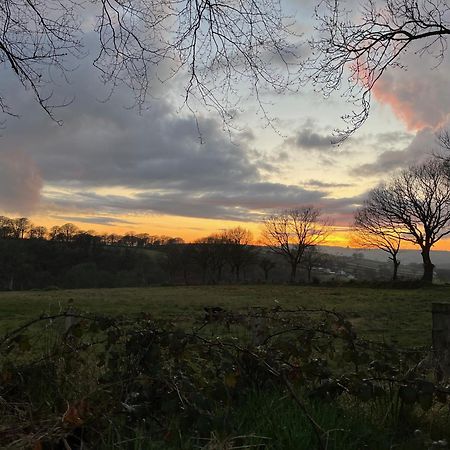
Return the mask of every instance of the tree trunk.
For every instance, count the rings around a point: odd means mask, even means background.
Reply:
[[[8,288],[10,291],[14,290],[14,275],[11,275],[9,282]]]
[[[398,276],[398,268],[400,264],[401,263],[397,260],[396,256],[394,256],[392,257],[393,265],[393,273],[392,280],[395,281],[397,280]]]
[[[422,248],[422,252],[421,253],[423,261],[423,275],[422,280],[423,282],[428,284],[432,284],[433,278],[434,265],[431,261],[430,256],[430,247],[427,246]]]
[[[291,270],[290,279],[290,283],[295,283],[296,279],[297,265],[296,263],[291,263]]]
[[[308,283],[311,283],[311,277],[312,271],[312,267],[308,267],[307,271],[308,277]]]

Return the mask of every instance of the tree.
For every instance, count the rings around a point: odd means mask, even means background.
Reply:
[[[316,10],[318,37],[310,41],[312,48],[312,56],[305,65],[308,77],[327,96],[334,91],[339,90],[344,81],[349,85],[344,95],[358,106],[358,110],[344,117],[348,125],[347,129],[342,131],[340,138],[344,139],[361,126],[369,115],[372,90],[377,82],[390,67],[405,67],[400,57],[410,50],[419,55],[427,53],[432,55],[437,59],[437,63],[443,59],[447,50],[447,38],[450,34],[450,5],[447,0],[366,0],[362,7],[362,13],[355,18],[351,17],[352,11],[347,10],[342,6],[345,2],[338,0],[324,0]]]
[[[306,269],[307,273],[307,277],[308,283],[311,283],[311,277],[313,269],[320,266],[326,259],[326,255],[318,250],[319,249],[315,246],[306,249],[302,258],[301,265]]]
[[[29,238],[32,239],[45,239],[46,234],[47,236],[47,231],[46,227],[42,226],[32,226],[30,230],[29,231]]]
[[[9,218],[5,216],[0,216],[0,237],[1,239],[5,239],[13,237],[13,226],[12,219]]]
[[[276,267],[276,263],[273,260],[266,256],[263,257],[259,259],[259,266],[263,272],[264,274],[264,280],[267,284],[269,277],[269,275],[270,271]]]
[[[359,209],[355,212],[355,218],[353,228],[353,239],[355,244],[360,247],[371,248],[375,248],[383,251],[389,254],[388,258],[393,262],[393,270],[392,281],[397,280],[398,268],[400,264],[398,258],[402,237],[398,229],[396,224],[392,223],[389,217],[384,215],[380,209],[378,204],[372,201],[370,197],[369,200],[365,201],[363,207]]]
[[[178,274],[181,274],[184,282],[187,286],[189,283],[189,277],[193,264],[193,244],[171,243],[172,244],[165,245],[163,249],[165,257],[162,262],[164,268],[167,272],[172,282],[176,282],[176,278]]]
[[[229,264],[237,282],[239,282],[241,274],[242,268],[251,263],[255,259],[256,253],[255,247],[250,244],[253,239],[252,232],[241,227],[236,227],[236,228],[225,230],[222,235],[227,247],[227,257]]]
[[[226,242],[222,234],[213,234],[212,235],[196,240],[192,248],[192,260],[200,267],[202,275],[202,282],[205,283],[208,281],[213,284],[220,283],[222,279],[223,269],[227,260],[227,249]]]
[[[434,244],[450,233],[450,183],[447,175],[445,162],[438,159],[431,159],[422,164],[413,166],[391,179],[389,183],[370,191],[368,202],[376,207],[380,214],[395,227],[402,240],[411,242],[420,247],[423,263],[423,275],[422,280],[426,283],[432,283],[434,266],[430,257],[430,251]]]
[[[313,206],[307,206],[298,208],[285,210],[277,214],[270,216],[264,220],[263,224],[262,241],[272,252],[281,256],[289,263],[291,269],[290,276],[290,282],[295,282],[296,278],[297,268],[300,263],[306,249],[323,243],[329,234],[329,222],[321,219],[321,211]]]
[[[242,80],[249,80],[257,96],[262,86],[269,85],[282,92],[292,84],[291,69],[298,64],[292,41],[293,32],[280,6],[280,0],[232,0],[225,2],[214,0],[93,0],[87,5],[83,0],[3,0],[0,5],[0,65],[11,70],[25,88],[31,89],[39,103],[49,115],[53,116],[53,108],[67,102],[58,103],[51,95],[56,73],[68,79],[75,65],[73,61],[86,55],[84,36],[95,33],[98,39],[93,64],[99,71],[102,80],[113,89],[123,83],[132,90],[137,106],[144,103],[153,79],[168,79],[182,72],[187,101],[191,95],[219,111],[224,117],[230,114],[226,100]],[[0,108],[7,113],[12,113],[5,97],[0,97]],[[155,66],[164,66],[160,73],[155,74]]]
[[[16,218],[11,221],[12,225],[14,238],[19,239],[24,239],[25,235],[29,230],[32,226],[31,221],[27,218],[24,217],[20,218]]]
[[[53,226],[50,231],[50,239],[52,240],[64,242],[66,243],[71,242],[78,231],[78,227],[71,223],[67,223],[60,226]]]

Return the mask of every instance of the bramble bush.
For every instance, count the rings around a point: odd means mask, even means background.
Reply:
[[[403,349],[359,338],[350,321],[339,313],[322,309],[289,309],[275,308],[252,308],[239,313],[216,307],[206,307],[204,316],[188,321],[156,320],[146,313],[136,317],[107,317],[68,310],[52,315],[42,315],[0,338],[0,448],[41,449],[90,449],[113,448],[136,449],[176,448],[278,448],[273,437],[269,439],[258,424],[265,423],[265,417],[254,417],[254,429],[241,430],[250,399],[262,399],[276,396],[301,417],[311,436],[310,448],[326,449],[351,448],[338,446],[343,433],[352,434],[359,430],[331,429],[319,413],[323,408],[373,424],[373,432],[358,441],[358,448],[406,448],[410,449],[447,448],[449,387],[444,379],[437,380],[433,355],[428,348]],[[381,445],[377,430],[386,438]]]

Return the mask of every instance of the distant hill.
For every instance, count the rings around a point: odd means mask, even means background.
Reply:
[[[349,257],[356,253],[361,254],[367,259],[383,262],[387,262],[387,253],[380,250],[370,250],[348,247],[326,246],[321,246],[321,250],[326,253],[333,255],[339,255]],[[431,256],[433,263],[438,267],[450,269],[450,251],[432,251]],[[415,250],[400,250],[399,257],[400,261],[404,264],[417,263],[421,265],[422,261],[419,249]]]

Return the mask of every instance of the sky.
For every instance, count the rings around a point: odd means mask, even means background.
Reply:
[[[338,147],[331,144],[333,129],[345,126],[340,117],[353,109],[338,94],[326,100],[309,85],[296,93],[277,95],[269,90],[261,94],[273,123],[269,126],[245,86],[239,86],[242,96],[231,129],[224,125],[217,113],[198,106],[196,119],[183,104],[183,92],[177,79],[164,83],[154,80],[150,97],[143,111],[130,108],[131,92],[120,86],[106,102],[108,91],[100,82],[89,55],[79,62],[70,77],[70,84],[55,81],[55,90],[58,95],[71,100],[71,104],[55,111],[63,126],[53,122],[37,105],[31,92],[23,90],[7,66],[0,66],[0,92],[6,96],[19,118],[5,117],[0,134],[0,214],[12,217],[27,216],[36,224],[48,226],[71,222],[83,229],[105,233],[143,232],[181,237],[188,241],[237,225],[248,228],[258,235],[261,221],[265,216],[277,210],[313,204],[334,221],[334,231],[328,243],[335,245],[346,245],[354,210],[364,200],[368,191],[393,172],[425,159],[437,149],[436,132],[442,128],[450,128],[450,58],[445,59],[439,67],[435,67],[435,61],[427,55],[420,57],[412,52],[404,57],[407,69],[390,69],[376,86],[371,114],[366,123],[350,138]],[[295,14],[298,28],[309,33],[313,24],[313,1],[284,0],[286,10]],[[450,243],[444,241],[437,248],[450,249]],[[93,37],[87,34],[87,49]],[[358,1],[349,3],[357,11]]]

